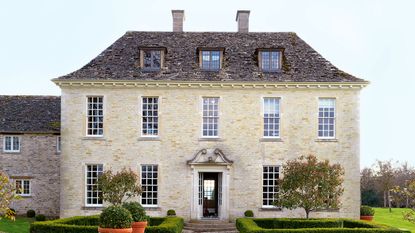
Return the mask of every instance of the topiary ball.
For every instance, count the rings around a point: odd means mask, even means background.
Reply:
[[[176,216],[176,214],[175,210],[171,209],[170,208],[167,212],[167,216]]]
[[[244,216],[247,217],[254,217],[254,214],[252,210],[247,210],[244,212]]]
[[[131,213],[126,209],[120,206],[110,206],[108,207],[103,209],[102,213],[100,215],[100,227],[102,228],[123,229],[127,228],[131,228],[131,224],[133,221]]]
[[[39,214],[35,216],[35,220],[38,221],[45,221],[46,219],[45,215],[41,214]]]
[[[28,218],[32,218],[36,216],[36,212],[33,210],[28,210],[26,215],[27,215]]]

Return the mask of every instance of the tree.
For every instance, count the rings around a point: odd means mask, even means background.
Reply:
[[[393,187],[394,178],[395,170],[392,164],[392,160],[386,161],[379,161],[378,159],[377,164],[377,175],[378,179],[377,180],[383,193],[384,203],[384,207],[390,206],[390,191]]]
[[[283,165],[284,173],[284,177],[279,180],[279,193],[277,197],[277,201],[273,205],[290,209],[303,208],[306,214],[306,218],[309,218],[310,212],[320,209],[333,208],[338,208],[340,205],[340,197],[343,192],[342,184],[343,182],[344,169],[338,164],[330,165],[328,160],[322,161],[318,161],[315,155],[310,155],[308,156],[302,156],[297,159],[288,161]]]
[[[0,220],[2,216],[14,220],[15,212],[9,209],[10,204],[14,199],[18,199],[18,197],[15,193],[15,190],[13,185],[10,181],[7,175],[1,171],[0,172]]]
[[[109,202],[113,205],[120,205],[126,200],[132,197],[137,196],[141,194],[141,187],[138,183],[138,175],[130,169],[128,170],[125,168],[115,174],[110,170],[105,171],[99,178],[98,181],[98,186],[102,192],[102,197],[103,201]]]
[[[404,213],[404,219],[405,219],[415,224],[415,179],[411,181],[410,181],[407,188],[403,190],[405,191],[405,193],[410,199],[412,203],[412,209],[409,211]]]

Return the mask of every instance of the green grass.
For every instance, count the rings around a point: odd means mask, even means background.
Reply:
[[[403,212],[407,211],[409,209],[399,208],[392,208],[392,212],[390,213],[388,208],[374,208],[375,210],[374,221],[377,223],[383,224],[402,229],[406,229],[412,231],[410,232],[415,233],[415,224],[409,222],[404,220],[403,217]]]
[[[7,220],[3,218],[0,221],[0,232],[15,233],[29,233],[29,231],[30,223],[33,222],[33,219],[29,218],[21,217],[17,217],[16,220],[17,221],[13,221]]]

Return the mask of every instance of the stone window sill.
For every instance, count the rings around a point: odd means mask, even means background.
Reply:
[[[143,206],[143,208],[147,211],[159,211],[162,209],[159,207],[147,207]]]
[[[20,198],[24,199],[28,198],[26,199],[32,198],[32,195],[18,195]]]
[[[332,139],[328,139],[318,138],[320,139],[316,139],[315,142],[338,142],[338,139],[334,138]]]
[[[206,137],[202,137],[197,140],[199,141],[224,141],[224,139],[220,138],[216,137],[218,138],[210,138]]]
[[[81,209],[84,210],[101,210],[105,207],[103,206],[82,206]]]
[[[160,137],[140,137],[139,136],[138,141],[161,141]]]
[[[96,137],[86,136],[81,139],[83,140],[91,140],[102,141],[106,141],[106,138],[102,137]]]
[[[282,208],[278,207],[263,207],[258,209],[260,210],[258,211],[282,211]]]
[[[261,142],[282,142],[284,141],[280,138],[262,138],[258,140]]]
[[[21,152],[19,151],[15,152],[11,151],[3,151],[4,154],[21,154]]]
[[[339,209],[335,209],[331,208],[333,209],[317,209],[316,212],[338,212],[341,210]]]

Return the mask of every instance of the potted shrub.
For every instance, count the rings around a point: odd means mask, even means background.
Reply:
[[[375,213],[374,209],[369,206],[361,206],[360,211],[360,219],[363,220],[372,221],[373,217]]]
[[[175,210],[171,209],[170,208],[167,212],[167,216],[176,216],[176,214]]]
[[[254,217],[254,214],[252,210],[247,210],[244,212],[244,216],[247,217]]]
[[[100,224],[98,230],[99,233],[132,233],[132,230],[131,225],[133,220],[132,217],[131,213],[126,209],[120,206],[110,206],[108,207],[103,209],[102,213],[100,215]]]
[[[148,222],[148,216],[147,216],[144,208],[137,202],[126,202],[128,203],[123,203],[123,205],[122,206],[130,212],[132,216],[133,221],[132,225],[133,233],[144,233],[146,227]]]

